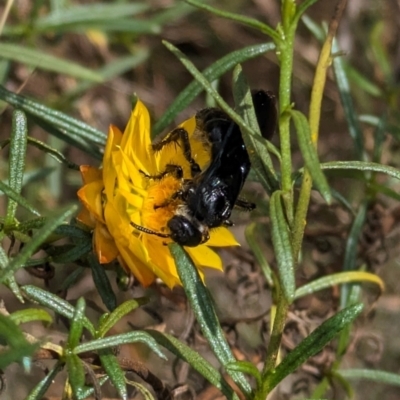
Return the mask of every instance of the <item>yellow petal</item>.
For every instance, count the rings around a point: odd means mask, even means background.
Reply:
[[[148,250],[151,262],[151,266],[154,268],[153,271],[167,286],[171,288],[176,285],[181,285],[180,280],[177,273],[176,266],[175,262],[167,246],[163,244],[163,240],[160,239],[153,236],[144,234],[143,237],[143,244],[146,248]]]
[[[83,180],[84,184],[87,184],[97,180],[102,180],[102,170],[88,165],[81,165],[80,168],[81,175]]]
[[[103,213],[102,197],[101,195],[103,188],[103,181],[94,181],[82,187],[77,193],[79,199],[94,217],[99,221],[104,222]]]
[[[86,207],[83,207],[79,214],[77,215],[76,219],[85,225],[93,229],[95,228],[96,222],[95,218],[94,217],[89,211]]]
[[[148,111],[142,102],[138,100],[132,113],[124,133],[121,143],[121,149],[128,157],[133,159],[138,168],[150,174],[155,174],[156,172],[155,158],[151,146],[150,119]]]
[[[141,284],[146,287],[153,283],[155,279],[155,275],[148,266],[147,263],[142,262],[130,249],[123,247],[120,249],[121,257],[119,257],[119,261],[126,271],[130,271]]]
[[[234,236],[230,231],[230,230],[224,227],[219,227],[221,228],[215,228],[210,231],[210,238],[206,243],[207,246],[215,247],[219,247],[238,246],[240,245],[236,240]]]
[[[98,257],[99,262],[102,264],[110,263],[112,261],[117,257],[119,253],[114,240],[111,236],[105,225],[98,222],[94,231],[94,237],[93,237],[95,248],[96,253]]]
[[[205,245],[200,245],[200,246],[188,248],[189,247],[185,247],[185,249],[191,257],[194,263],[198,266],[207,267],[215,269],[222,270],[222,261],[218,254]]]
[[[104,154],[103,161],[103,177],[105,192],[107,199],[111,199],[113,195],[116,180],[117,176],[116,170],[114,164],[113,157],[112,153],[117,149],[120,142],[122,138],[122,134],[119,129],[114,126],[110,126],[109,132]]]

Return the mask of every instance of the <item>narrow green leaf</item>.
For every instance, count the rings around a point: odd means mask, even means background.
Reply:
[[[58,32],[63,28],[72,26],[76,24],[82,24],[83,26],[87,23],[91,22],[116,19],[117,20],[130,15],[135,15],[143,12],[149,9],[149,4],[136,2],[132,4],[119,3],[113,4],[108,4],[103,2],[103,3],[76,5],[66,8],[58,9],[42,17],[36,19],[34,26],[34,28],[40,31],[53,29]]]
[[[92,143],[104,146],[108,135],[86,124],[59,111],[54,110],[44,105],[9,91],[7,89],[0,85],[0,98],[15,107],[22,110],[29,116],[38,118],[61,131],[67,136],[77,135],[75,136]]]
[[[266,44],[249,46],[239,50],[230,53],[214,63],[202,72],[206,79],[211,82],[217,79],[236,65],[245,61],[256,57],[276,48],[273,43],[268,43]],[[194,80],[179,94],[160,119],[156,123],[153,127],[153,137],[159,134],[171,123],[178,113],[185,109],[203,90],[202,86],[195,80]]]
[[[28,136],[28,144],[29,144],[48,154],[54,159],[59,162],[65,164],[68,168],[76,170],[80,170],[78,165],[74,163],[69,161],[61,152],[56,149],[37,139]]]
[[[53,319],[49,313],[45,310],[32,308],[28,308],[14,312],[9,316],[12,321],[17,325],[28,322],[33,321],[42,321],[46,322],[51,323]]]
[[[229,399],[238,400],[238,397],[235,393],[232,388],[218,371],[210,363],[200,356],[198,352],[192,349],[171,335],[153,330],[145,330],[150,335],[160,344],[180,359],[186,362],[195,370],[217,388]]]
[[[58,361],[55,365],[47,374],[35,387],[29,394],[26,398],[25,400],[42,400],[44,397],[46,392],[53,382],[58,373],[62,370],[63,366],[62,362]]]
[[[372,370],[368,369],[341,369],[336,372],[341,375],[343,378],[351,380],[360,380],[358,379],[371,381],[391,385],[400,386],[400,375],[396,373],[393,373],[375,369]]]
[[[97,70],[97,71],[102,77],[105,82],[115,77],[123,74],[128,71],[133,69],[147,60],[150,54],[149,49],[140,47],[136,48],[135,46],[134,53],[126,56],[123,56],[112,61],[107,63],[105,66]],[[67,91],[66,95],[67,99],[71,99],[76,97],[85,92],[97,84],[95,83],[86,81],[82,81],[77,85],[73,88]]]
[[[11,138],[10,143],[9,166],[8,182],[11,189],[19,195],[21,191],[25,166],[25,162],[27,142],[27,122],[25,114],[19,110],[15,110],[13,113]],[[18,203],[11,198],[8,198],[7,211],[5,221],[5,228],[6,228],[13,224]]]
[[[362,74],[362,73],[352,66],[344,63],[345,70],[347,78],[350,80],[361,89],[367,93],[375,97],[381,97],[383,94],[381,89],[369,79]]]
[[[23,197],[12,189],[11,187],[4,183],[5,182],[0,181],[0,191],[4,193],[8,198],[9,199],[11,199],[16,203],[22,207],[29,211],[35,215],[40,216],[40,214],[38,210],[33,206]]]
[[[393,167],[381,164],[371,162],[357,161],[333,161],[335,162],[320,163],[322,170],[353,170],[367,172],[379,172],[400,180],[400,170]]]
[[[260,387],[261,383],[261,373],[253,363],[246,361],[237,361],[234,363],[228,364],[226,367],[228,371],[231,371],[242,372],[243,374],[250,375],[255,378],[257,383],[257,387]]]
[[[265,256],[265,252],[262,249],[258,241],[261,236],[256,232],[257,228],[257,223],[252,223],[246,226],[245,233],[245,237],[248,244],[254,256],[261,268],[261,269],[270,288],[274,287],[273,272]]]
[[[319,0],[305,0],[299,5],[296,11],[296,13],[293,19],[293,24],[297,24],[299,20],[308,9],[311,6],[317,2]]]
[[[77,302],[72,319],[71,320],[71,325],[69,330],[68,341],[68,347],[71,351],[76,348],[80,342],[84,326],[84,320],[85,314],[84,316],[86,305],[84,297],[80,297]]]
[[[129,18],[122,18],[117,20],[107,20],[91,21],[83,23],[79,22],[74,24],[62,27],[61,31],[68,31],[80,33],[84,33],[88,30],[100,30],[106,32],[123,32],[133,34],[159,34],[161,31],[161,26],[152,21]],[[99,77],[98,71],[96,71],[96,72]]]
[[[84,368],[81,361],[77,355],[70,353],[66,354],[66,364],[68,373],[68,377],[72,390],[74,394],[77,398],[81,398],[84,390],[85,379],[85,375]]]
[[[388,51],[386,47],[386,42],[384,38],[385,32],[386,26],[385,28],[386,23],[380,19],[370,31],[370,41],[369,41],[376,64],[384,75],[386,83],[390,85],[394,80],[392,68],[392,63],[390,59]]]
[[[25,47],[14,43],[0,43],[0,57],[25,64],[40,69],[55,72],[71,76],[76,78],[89,80],[101,83],[103,79],[94,71],[77,64],[70,60],[64,60],[44,52],[43,49],[37,49]]]
[[[317,328],[297,346],[294,350],[289,353],[270,375],[270,381],[269,388],[272,389],[287,376],[293,372],[303,364],[308,359],[322,350],[324,346],[332,340],[341,330],[355,319],[361,312],[363,308],[363,304],[357,304],[339,312],[327,320]]]
[[[37,287],[29,285],[26,285],[20,288],[26,295],[30,300],[35,301],[42,305],[47,307],[57,313],[69,319],[73,318],[75,310],[73,306],[68,302],[62,299],[56,295]],[[93,336],[95,334],[95,330],[93,326],[89,320],[85,317],[83,317],[85,329],[86,327]]]
[[[59,225],[66,219],[71,217],[72,214],[76,212],[77,207],[74,205],[52,214],[53,215],[49,215],[48,219],[44,226],[34,233],[30,242],[25,245],[20,252],[20,253],[15,256],[4,269],[0,271],[0,282],[7,278],[11,274],[16,270],[26,263],[29,258],[37,251],[40,246],[53,231]]]
[[[8,345],[9,349],[1,351],[0,361],[0,369],[3,369],[13,362],[21,362],[25,357],[29,357],[38,348],[38,344],[31,344],[27,342],[22,332],[9,316],[0,315],[0,341],[2,345]]]
[[[205,10],[215,15],[219,16],[223,18],[228,19],[252,28],[263,33],[267,35],[276,42],[280,40],[280,36],[273,28],[268,25],[257,20],[240,14],[236,14],[217,9],[202,2],[194,0],[184,0],[189,4],[201,9]]]
[[[117,305],[117,301],[116,297],[104,268],[98,261],[98,260],[94,254],[90,254],[88,257],[88,262],[91,269],[92,273],[93,280],[100,296],[104,304],[109,311],[113,311]]]
[[[282,191],[275,191],[270,198],[270,212],[272,236],[272,240],[274,247],[278,270],[283,292],[288,303],[291,304],[294,298],[295,290],[294,262],[293,258],[289,232],[282,205],[281,198]]]
[[[111,382],[114,386],[117,391],[120,398],[126,400],[128,396],[127,391],[125,380],[125,375],[120,366],[116,357],[112,354],[110,350],[100,350],[99,353],[99,357],[102,365]]]
[[[150,335],[143,331],[135,331],[122,334],[115,335],[109,336],[105,338],[97,339],[83,343],[77,346],[73,350],[74,354],[79,354],[84,352],[104,349],[125,344],[140,342],[145,344],[156,354],[161,358],[166,359],[165,355],[160,350],[157,343]]]
[[[212,299],[209,292],[204,285],[195,265],[182,247],[174,243],[169,246],[172,255],[176,262],[178,274],[181,280],[190,304],[203,333],[209,344],[213,352],[223,366],[236,361],[225,338],[215,311]],[[250,386],[243,374],[232,371],[231,377],[246,395],[250,394],[251,390]]]
[[[155,399],[152,394],[143,384],[130,380],[127,379],[127,384],[131,386],[137,390],[143,396],[144,400],[155,400]]]
[[[346,272],[341,272],[327,275],[320,278],[314,280],[308,283],[297,289],[295,295],[295,299],[299,299],[303,296],[314,293],[321,290],[337,285],[342,284],[353,282],[361,283],[366,282],[374,283],[379,286],[381,293],[384,289],[384,284],[382,280],[376,275],[371,273],[360,271],[348,271]]]
[[[358,119],[357,113],[354,106],[350,91],[350,86],[344,68],[344,62],[342,57],[333,57],[333,68],[343,108],[345,113],[350,135],[354,142],[357,158],[361,160],[364,158],[364,145],[363,134]],[[339,49],[336,40],[333,40],[332,53],[338,53]]]
[[[310,127],[306,117],[300,111],[294,110],[289,110],[296,128],[296,130],[299,146],[306,166],[316,186],[327,203],[330,204],[331,198],[330,188],[326,179],[321,169],[316,149],[312,142]]]
[[[122,318],[129,313],[134,310],[141,305],[146,303],[149,301],[145,298],[135,299],[129,300],[121,304],[103,320],[102,320],[98,330],[98,337],[104,337],[107,332]]]
[[[10,364],[14,362],[25,363],[26,362],[30,362],[30,360],[26,360],[26,358],[31,356],[35,351],[39,347],[38,344],[31,344],[27,342],[21,344],[17,347],[13,347],[1,352],[0,363],[0,368],[3,370]]]
[[[14,277],[15,276],[9,276],[3,283],[9,288],[19,301],[23,304],[24,300],[18,284],[17,283]],[[8,265],[9,260],[3,248],[0,245],[0,270],[4,268]]]
[[[80,397],[79,396],[78,400],[88,399],[87,398],[94,395],[95,393],[95,388],[93,387],[87,387],[82,391]],[[97,380],[98,387],[100,387],[100,388],[108,381],[109,377],[106,375],[104,375]]]
[[[30,119],[36,123],[41,128],[55,137],[81,150],[91,156],[99,160],[102,160],[102,155],[98,147],[93,145],[90,140],[82,137],[82,132],[77,133],[73,131],[66,132],[64,129],[55,127],[55,125],[40,118],[35,116],[30,115]]]
[[[343,271],[354,271],[357,267],[358,245],[363,227],[365,222],[368,204],[368,200],[364,200],[360,205],[355,219],[354,220],[348,237],[346,242],[346,246],[344,259],[343,266]],[[342,309],[348,305],[349,293],[349,285],[344,285],[340,287],[341,291],[341,298],[340,303]]]
[[[57,263],[62,263],[62,264],[74,262],[85,256],[91,252],[93,248],[92,242],[86,238],[83,240],[81,242],[75,245],[71,245],[70,244],[71,248],[65,251],[59,252],[51,254],[51,261]],[[55,246],[53,252],[59,250],[61,246]],[[49,249],[48,251],[49,255],[50,255]]]

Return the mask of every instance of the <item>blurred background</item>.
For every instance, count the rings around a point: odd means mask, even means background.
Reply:
[[[132,95],[137,95],[149,108],[153,121],[157,121],[180,92],[193,80],[181,63],[161,44],[164,39],[179,47],[201,71],[231,51],[269,41],[268,37],[247,27],[199,10],[182,1],[158,0],[138,2],[130,1],[4,0],[0,4],[1,33],[0,50],[0,82],[9,90],[26,96],[75,117],[104,132],[113,124],[123,129],[130,115]],[[373,153],[375,128],[368,118],[387,118],[381,162],[398,168],[400,163],[399,83],[400,77],[400,0],[350,0],[338,30],[339,55],[345,59],[355,108],[360,115],[367,116],[361,121],[366,153]],[[354,327],[352,344],[341,367],[369,367],[400,373],[400,299],[399,228],[400,209],[394,197],[378,195],[368,211],[367,221],[359,241],[360,264],[382,276],[388,286],[379,300],[374,292],[365,291],[368,313]],[[236,357],[258,363],[263,359],[268,338],[271,295],[258,266],[244,239],[244,227],[251,219],[259,222],[259,233],[268,259],[273,263],[266,209],[269,200],[256,183],[249,182],[250,198],[258,203],[258,211],[251,216],[241,214],[235,215],[235,231],[243,246],[233,251],[224,250],[225,274],[211,272],[206,280],[216,302],[220,317]],[[354,216],[337,203],[328,208],[316,194],[310,207],[302,265],[298,272],[298,283],[341,270],[347,238]],[[122,321],[119,332],[134,328],[153,327],[173,333],[215,363],[179,288],[171,292],[160,284],[145,291],[133,283],[125,293],[114,283],[120,301],[146,294],[152,301]],[[29,147],[26,171],[28,181],[23,194],[41,211],[54,209],[63,204],[77,202],[76,193],[81,184],[79,173],[68,169],[33,147]],[[311,89],[321,45],[309,29],[313,23],[329,22],[335,7],[335,2],[320,0],[307,11],[308,20],[299,24],[295,50],[292,101],[307,116]],[[355,159],[355,150],[332,71],[329,72],[324,96],[318,149],[321,162]],[[181,388],[180,398],[215,398],[220,395],[185,365],[179,362],[162,362],[140,345],[121,349],[123,357],[145,363],[150,371],[171,387]],[[338,308],[338,291],[330,289],[298,301],[290,312],[283,350],[288,351]],[[32,283],[64,294],[71,303],[83,294],[96,315],[104,309],[89,274],[83,274],[68,291],[63,291],[62,284],[75,269],[74,265],[51,265],[41,278],[32,270],[18,271],[17,279],[20,284]],[[306,399],[335,358],[334,345],[309,361],[302,369],[285,380],[274,395],[276,399]],[[275,27],[280,19],[280,3],[276,0],[208,1],[212,6],[231,12],[252,17]],[[243,63],[243,69],[251,87],[278,93],[279,71],[276,55],[271,52]],[[29,375],[23,374],[21,366],[14,364],[4,374],[2,399],[22,399],[42,376],[47,363],[36,363]],[[98,160],[52,136],[30,121],[28,134],[60,150],[73,163],[99,165]],[[354,380],[354,399],[400,399],[400,388]],[[355,209],[366,194],[364,182],[329,175],[331,184]],[[34,322],[23,328],[38,337],[51,337],[54,342],[65,340],[66,328],[62,320],[48,327]],[[10,136],[12,108],[2,101],[0,105],[0,141]],[[171,128],[210,103],[203,93],[171,124]],[[233,106],[231,74],[227,73],[216,84],[222,96]],[[0,286],[0,297],[9,313],[23,307],[6,288]],[[70,70],[75,64],[101,75],[102,83],[82,78],[82,73],[71,74]],[[335,383],[328,394],[330,399],[346,399],[343,388]],[[48,394],[48,398],[59,398],[63,381],[60,375]],[[0,180],[7,177],[7,147],[0,158]],[[294,139],[294,167],[301,167],[303,162]],[[104,398],[116,396],[112,388],[107,386],[103,392]],[[0,216],[5,214],[6,200],[0,196]],[[399,185],[392,181],[390,188],[398,193]],[[271,140],[279,147],[279,134]],[[115,273],[110,271],[110,280],[115,281]]]

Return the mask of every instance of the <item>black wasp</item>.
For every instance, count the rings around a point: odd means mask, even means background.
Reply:
[[[181,245],[185,246],[194,247],[206,242],[209,238],[209,229],[231,224],[230,218],[232,210],[235,206],[249,211],[254,209],[255,205],[238,198],[251,167],[249,156],[245,146],[239,126],[223,111],[217,108],[205,108],[196,114],[196,129],[195,134],[202,136],[210,148],[210,164],[202,170],[193,158],[188,132],[182,128],[178,128],[169,133],[165,138],[152,145],[154,151],[160,151],[163,147],[172,143],[177,143],[181,145],[184,157],[189,161],[192,178],[183,180],[182,188],[170,198],[156,207],[164,207],[179,198],[180,202],[175,211],[175,215],[167,222],[169,234],[154,231],[132,223],[135,228],[143,232],[171,239]],[[274,132],[276,119],[275,97],[269,92],[257,91],[252,94],[253,101],[260,130],[265,138],[270,139]],[[163,172],[156,176],[146,176],[150,179],[161,179],[167,174],[172,174],[178,179],[183,179],[183,170],[179,165],[168,164]]]

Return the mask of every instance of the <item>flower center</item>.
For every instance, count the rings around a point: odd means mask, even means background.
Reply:
[[[144,200],[142,210],[142,226],[157,232],[168,233],[167,223],[174,215],[177,207],[181,201],[180,199],[174,199],[173,196],[176,192],[180,190],[182,185],[181,181],[170,175],[168,175],[160,180],[150,181],[147,190],[147,196]]]

